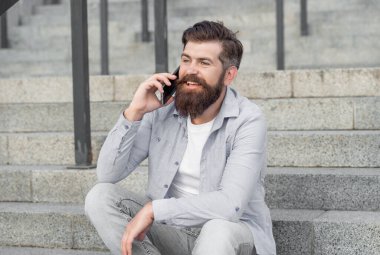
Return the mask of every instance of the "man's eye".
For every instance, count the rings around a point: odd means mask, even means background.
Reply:
[[[205,61],[202,61],[201,64],[204,65],[210,65],[210,63]]]
[[[188,63],[189,61],[189,59],[182,59],[183,64],[184,63]]]

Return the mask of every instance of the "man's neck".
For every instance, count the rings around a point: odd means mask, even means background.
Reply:
[[[226,94],[227,88],[225,88],[222,92],[218,99],[204,111],[201,115],[196,117],[197,118],[191,118],[191,122],[196,125],[203,124],[208,122],[212,120],[216,117],[219,112],[223,102],[224,98]]]

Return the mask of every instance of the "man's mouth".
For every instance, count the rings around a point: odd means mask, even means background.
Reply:
[[[188,81],[186,82],[187,86],[200,86],[200,84],[196,82]]]

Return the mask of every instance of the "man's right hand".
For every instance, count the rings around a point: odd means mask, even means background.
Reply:
[[[124,117],[131,121],[137,121],[142,119],[145,113],[150,112],[161,107],[162,105],[160,101],[155,94],[158,89],[160,93],[163,93],[162,82],[169,86],[171,85],[170,80],[173,80],[177,78],[175,75],[168,73],[158,73],[160,74],[155,74],[145,81],[139,85],[129,106],[124,112]]]

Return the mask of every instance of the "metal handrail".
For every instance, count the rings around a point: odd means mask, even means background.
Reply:
[[[307,9],[307,0],[301,0],[301,2],[300,7],[301,5],[300,12],[300,18],[301,32],[301,36],[308,36],[309,34],[308,26]]]
[[[100,27],[101,57],[101,75],[108,75],[109,73],[109,55],[108,48],[109,50],[108,41],[108,0],[100,0]]]
[[[142,33],[142,37],[141,38],[143,42],[148,42],[151,40],[148,26],[149,22],[148,7],[148,1],[146,0],[141,0],[141,15]]]
[[[0,48],[7,48],[9,47],[8,32],[8,27],[7,12],[5,12],[20,0],[4,0],[0,2]]]
[[[284,9],[283,0],[276,0],[276,31],[277,59],[277,70],[284,70],[285,68],[285,57],[284,50],[285,52],[284,39]]]
[[[283,0],[276,0],[276,43],[277,47],[276,52],[277,50],[277,70],[285,70],[285,48],[284,25],[284,5]],[[300,0],[300,24],[301,36],[305,36],[309,35],[308,27],[307,14],[307,0]]]
[[[6,12],[1,15],[0,16],[0,48],[4,49],[9,47],[8,37],[7,20],[7,14]]]
[[[167,35],[168,37],[167,28],[167,13],[166,0],[155,0],[154,3],[155,30],[155,58],[156,72],[168,72],[168,40]]]
[[[73,89],[74,130],[75,158],[76,167],[81,167],[85,168],[92,167],[92,157],[91,136],[90,115],[89,82],[89,68],[88,45],[87,3],[87,0],[71,0],[70,4],[71,10],[71,23],[72,45],[72,67]]]

